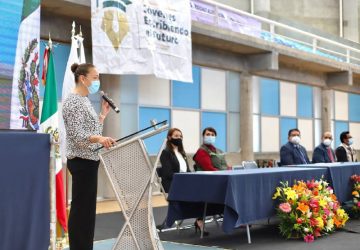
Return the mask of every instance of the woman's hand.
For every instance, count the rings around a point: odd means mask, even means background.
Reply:
[[[102,100],[102,105],[100,114],[99,115],[100,121],[102,124],[104,120],[108,114],[110,110],[110,106],[106,101]]]
[[[113,146],[116,142],[113,138],[109,137],[107,137],[101,136],[98,141],[98,143],[99,143],[103,146],[108,149],[109,148]]]
[[[109,112],[110,110],[110,105],[104,100],[102,100],[102,106],[101,111],[102,115],[106,116]]]

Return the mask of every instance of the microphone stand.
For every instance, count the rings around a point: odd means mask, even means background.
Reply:
[[[163,124],[165,125],[167,122],[167,120],[163,120],[165,121],[162,121],[158,123],[157,123],[145,128],[133,133],[121,138],[117,139],[116,142],[118,142],[129,138],[140,133],[152,128],[156,129],[156,126]],[[103,146],[97,148],[93,151],[95,152],[105,147]]]

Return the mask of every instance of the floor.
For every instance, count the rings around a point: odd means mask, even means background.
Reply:
[[[286,240],[279,235],[276,218],[273,218],[269,225],[267,221],[262,221],[252,224],[251,233],[252,244],[247,243],[246,229],[237,229],[231,234],[225,234],[221,229],[221,224],[218,225],[213,222],[206,225],[207,230],[210,232],[210,235],[201,239],[192,226],[194,220],[187,220],[183,222],[184,228],[179,230],[172,228],[159,233],[160,239],[164,242],[168,242],[186,244],[198,246],[214,247],[218,249],[266,250],[270,249],[285,250],[302,250],[308,249],[331,250],[360,250],[360,220],[350,220],[344,229],[338,231],[330,235],[319,238],[315,242],[308,244],[296,239]],[[113,239],[117,237],[122,227],[124,221],[121,213],[117,207],[117,202],[107,202],[99,205],[100,211],[112,211],[99,213],[97,216],[95,234],[95,241],[107,240],[108,244]],[[153,198],[155,223],[160,224],[164,219],[167,212],[166,200],[161,196]],[[183,245],[171,245],[169,249],[188,249]],[[94,250],[100,250],[111,249],[111,246],[107,245],[108,248]],[[181,248],[173,248],[179,246]]]
[[[246,230],[242,228],[236,230],[231,234],[225,234],[221,228],[221,223],[217,224],[213,222],[207,224],[206,229],[211,234],[201,239],[199,233],[195,233],[193,225],[194,219],[184,221],[180,229],[172,228],[159,232],[159,236],[164,246],[164,250],[201,250],[238,249],[245,250],[249,249],[254,250],[267,250],[271,249],[282,250],[306,250],[310,249],[323,250],[360,250],[360,220],[349,220],[344,229],[336,231],[335,233],[319,238],[312,243],[308,244],[296,239],[287,240],[281,237],[279,233],[276,218],[273,217],[269,225],[267,221],[260,221],[252,224],[251,231],[251,236],[252,244],[248,244],[247,239]],[[122,227],[124,220],[117,201],[102,201],[97,203],[97,215],[94,242],[94,250],[110,250]],[[161,224],[167,213],[167,203],[165,199],[162,195],[153,196],[154,218],[157,225]]]

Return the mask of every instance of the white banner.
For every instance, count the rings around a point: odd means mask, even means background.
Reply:
[[[92,0],[92,29],[93,61],[100,73],[115,74],[153,74],[160,78],[176,80],[187,82],[192,82],[191,25],[190,4],[188,0]]]

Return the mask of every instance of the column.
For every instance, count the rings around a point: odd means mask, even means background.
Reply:
[[[254,14],[259,15],[264,17],[268,17],[270,13],[271,9],[271,1],[269,0],[256,0],[258,1],[254,1]]]
[[[120,110],[120,75],[100,75],[101,90],[108,94],[108,95],[113,101],[117,106]],[[120,113],[116,113],[111,109],[108,115],[105,120],[103,130],[103,136],[110,136],[116,139],[120,138]],[[115,198],[115,196],[107,176],[102,166],[101,165],[99,169],[98,182],[98,197],[109,199],[107,198]]]
[[[240,78],[240,134],[241,138],[240,142],[241,152],[241,159],[247,161],[254,160],[253,145],[253,110],[252,105],[253,93],[253,89],[252,84],[253,78],[250,74],[246,72],[242,72]]]
[[[355,42],[359,42],[359,16],[358,5],[359,5],[357,0],[343,0],[343,30],[344,38],[348,39]]]
[[[324,87],[321,91],[322,107],[321,117],[322,119],[322,133],[326,131],[330,131],[334,134],[335,131],[332,131],[331,129],[331,125],[333,110],[333,91],[329,89],[325,88]]]

